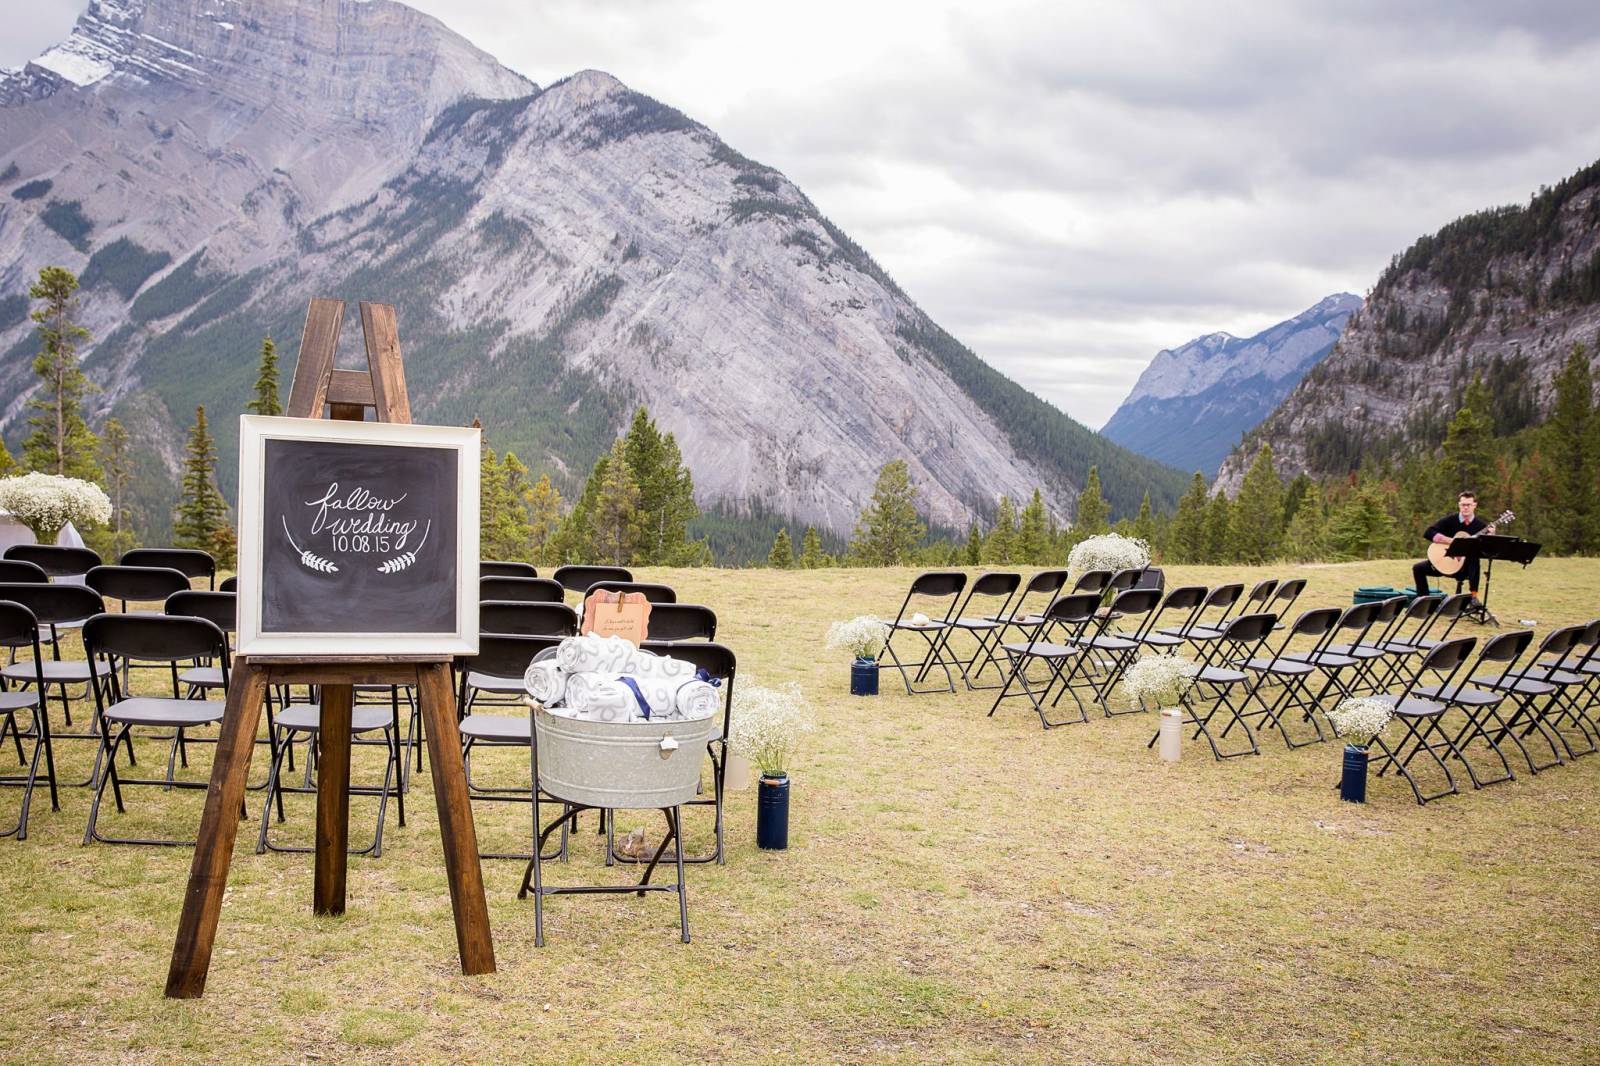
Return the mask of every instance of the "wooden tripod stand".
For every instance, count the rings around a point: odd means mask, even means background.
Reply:
[[[313,912],[336,915],[345,910],[353,685],[415,685],[428,749],[462,971],[469,975],[493,972],[496,966],[455,710],[449,660],[435,656],[339,657],[252,656],[236,661],[164,993],[170,998],[196,998],[203,995],[262,706],[268,685],[315,684],[321,690]],[[336,370],[332,364],[345,306],[341,300],[313,299],[309,308],[287,413],[293,417],[320,418],[326,403],[331,419],[363,420],[366,407],[374,408],[379,421],[409,423],[411,419],[392,305],[360,303],[368,372]]]

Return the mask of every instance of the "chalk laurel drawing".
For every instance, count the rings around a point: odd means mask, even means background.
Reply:
[[[340,570],[334,563],[307,550],[302,550],[294,541],[287,526],[286,519],[281,516],[286,536],[293,549],[299,553],[299,559],[300,563],[310,569],[324,573],[336,573]]]
[[[394,573],[410,567],[415,563],[417,554],[422,548],[431,529],[431,520],[428,520],[422,537],[419,541],[415,550],[406,552],[384,562],[377,567],[378,572],[386,574]]]

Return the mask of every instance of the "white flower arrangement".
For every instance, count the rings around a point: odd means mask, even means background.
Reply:
[[[1072,548],[1067,562],[1071,574],[1079,575],[1092,570],[1111,570],[1144,569],[1150,562],[1150,547],[1141,539],[1111,533],[1085,539]]]
[[[1200,668],[1196,663],[1182,656],[1168,655],[1145,655],[1127,669],[1122,680],[1123,689],[1134,702],[1142,704],[1147,700],[1162,708],[1177,706],[1181,698],[1189,691]]]
[[[847,621],[836,621],[830,626],[825,643],[828,648],[850,650],[856,659],[875,660],[888,640],[889,626],[882,620],[870,615],[861,615]]]
[[[112,502],[99,486],[87,481],[39,472],[0,479],[0,507],[29,527],[41,543],[51,543],[69,521],[79,528],[108,523],[112,516]]]
[[[1381,733],[1393,716],[1393,707],[1385,700],[1369,697],[1345,699],[1328,713],[1328,717],[1340,737],[1357,746],[1364,748]]]
[[[811,711],[800,688],[792,683],[777,687],[746,683],[739,686],[734,697],[729,742],[732,753],[746,758],[757,765],[764,776],[782,776],[787,773],[788,761],[798,746],[802,737],[816,729]]]

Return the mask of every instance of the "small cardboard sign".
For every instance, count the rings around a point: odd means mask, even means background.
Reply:
[[[601,591],[590,594],[585,600],[583,620],[580,630],[582,634],[594,633],[602,637],[619,636],[638,646],[647,638],[651,605],[645,594],[634,592],[615,592]]]

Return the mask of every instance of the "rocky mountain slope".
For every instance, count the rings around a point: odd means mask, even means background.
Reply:
[[[1148,487],[1158,505],[1176,499],[1182,475],[1110,444],[988,367],[930,320],[871,259],[777,171],[747,159],[682,114],[591,70],[540,91],[426,17],[387,0],[96,0],[69,41],[0,83],[0,396],[15,438],[31,348],[19,295],[40,264],[57,261],[84,274],[86,319],[99,341],[86,364],[113,404],[167,467],[195,404],[205,402],[220,430],[248,396],[261,334],[270,331],[292,356],[307,298],[318,294],[396,303],[417,417],[445,423],[481,418],[494,443],[573,486],[641,401],[680,440],[703,506],[762,509],[847,533],[883,462],[906,458],[930,519],[954,528],[1039,485],[1057,516],[1068,517],[1089,464],[1098,463],[1115,508],[1130,512]],[[171,490],[145,500],[150,525],[164,517]],[[225,488],[231,488],[234,438],[222,431]]]
[[[1310,368],[1328,354],[1351,315],[1361,304],[1360,298],[1347,293],[1329,296],[1302,313],[1246,339],[1222,332],[1205,335],[1174,349],[1161,350],[1143,372],[1131,392],[1100,431],[1109,439],[1170,466],[1202,471],[1209,479],[1244,433],[1270,414]]]
[[[1277,470],[1290,476],[1302,470],[1320,476],[1351,471],[1363,461],[1438,443],[1465,385],[1475,371],[1527,394],[1535,415],[1546,414],[1554,393],[1549,384],[1575,342],[1587,345],[1591,355],[1600,350],[1600,162],[1533,196],[1527,205],[1496,208],[1465,217],[1418,241],[1393,261],[1349,323],[1331,354],[1309,373],[1265,422],[1222,464],[1217,483],[1221,491],[1234,492],[1262,442],[1271,442]]]

